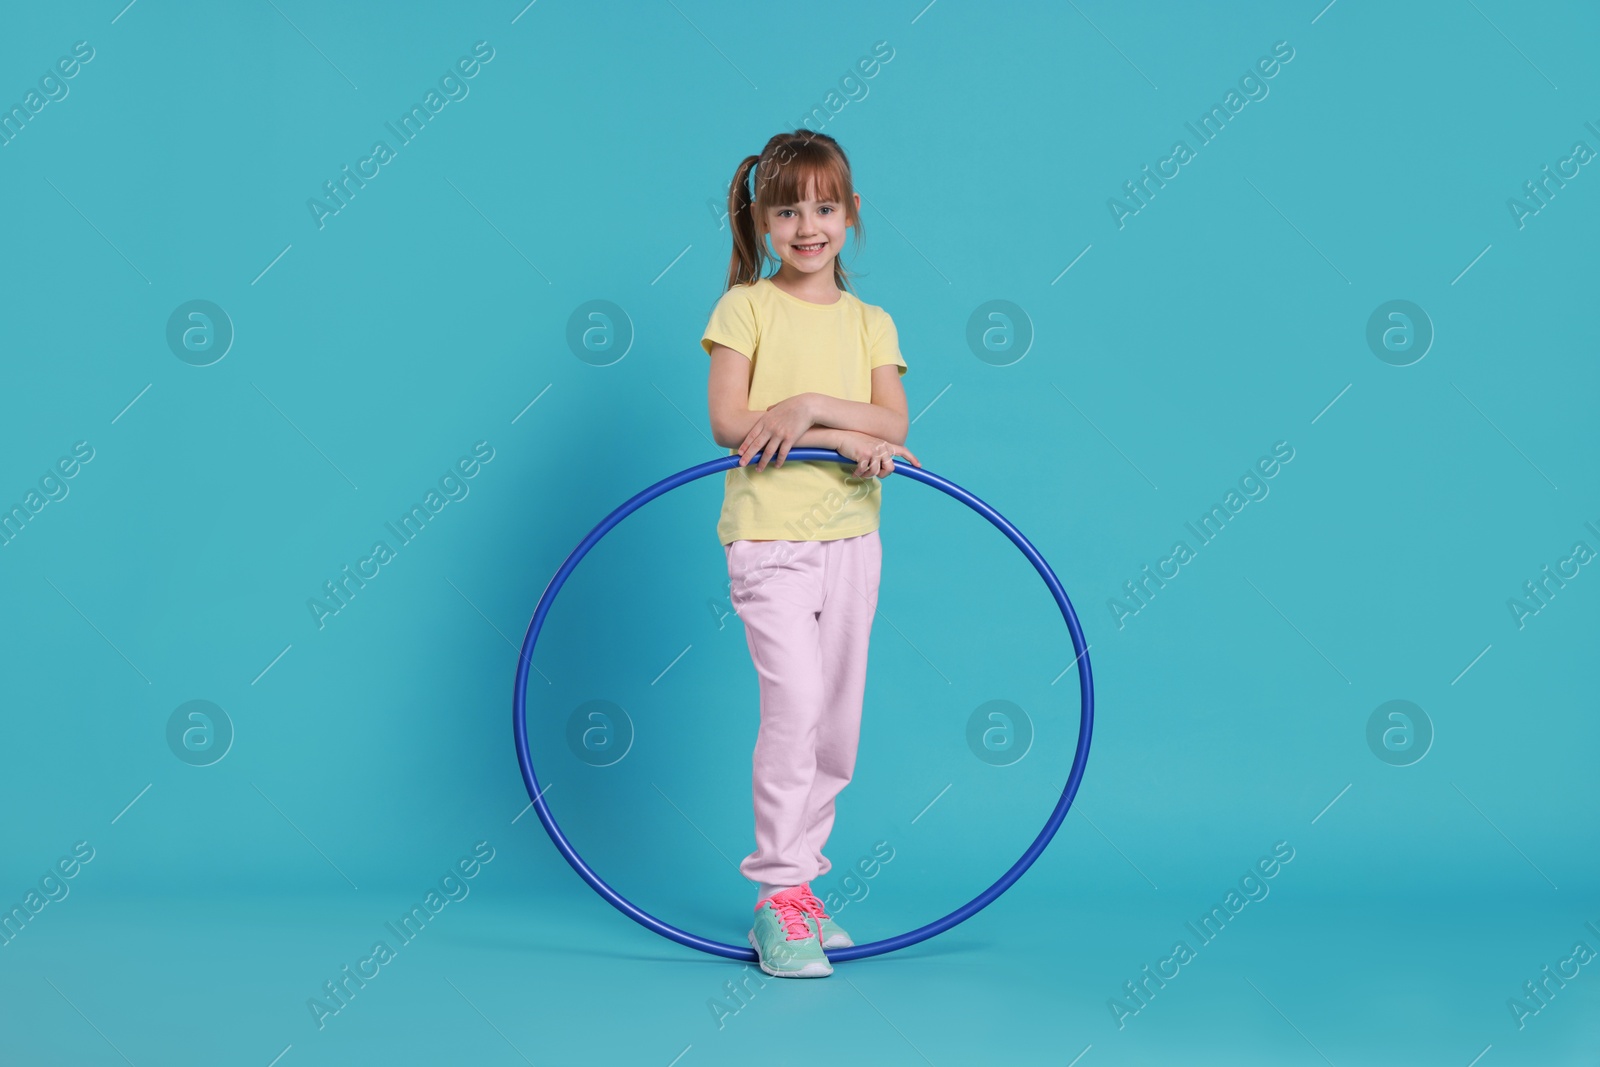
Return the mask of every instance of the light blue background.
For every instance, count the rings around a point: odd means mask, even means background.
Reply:
[[[198,4],[118,1],[8,13],[0,44],[0,102],[8,108],[81,39],[96,55],[0,154],[6,218],[0,500],[9,510],[80,440],[95,456],[0,554],[6,637],[3,902],[9,908],[78,840],[96,855],[0,954],[0,1028],[17,1063],[737,1063],[787,1047],[798,1064],[838,1050],[879,1063],[1590,1064],[1600,1033],[1600,980],[1585,968],[1519,1029],[1506,1001],[1600,926],[1595,826],[1597,588],[1588,566],[1520,629],[1506,603],[1581,540],[1599,551],[1593,255],[1600,191],[1588,165],[1520,229],[1506,203],[1600,124],[1592,7],[1471,3],[1284,5],[650,4]],[[917,457],[1007,514],[1057,570],[1090,639],[1098,718],[1080,797],[1045,856],[1002,900],[941,938],[804,983],[770,981],[731,1017],[710,1006],[739,967],[660,940],[593,896],[528,812],[508,729],[516,650],[550,575],[599,519],[646,484],[722,453],[710,439],[700,330],[724,283],[731,236],[717,210],[737,162],[818,105],[878,40],[895,54],[823,128],[850,152],[868,237],[845,261],[899,326]],[[741,945],[753,896],[734,865],[753,846],[748,777],[758,692],[714,531],[721,487],[710,477],[650,504],[599,545],[559,597],[535,656],[530,737],[553,812],[609,884],[670,923]],[[839,915],[861,942],[920,926],[976,896],[1034,839],[1066,777],[1079,715],[1070,643],[1038,576],[989,524],[941,494],[890,476],[883,498],[884,571],[857,777],[841,798],[825,891],[879,840],[896,852]],[[496,854],[420,938],[319,1030],[305,1004],[480,840]],[[495,58],[322,229],[305,205],[480,40]],[[1122,1029],[1107,1004],[1281,840],[1295,860]],[[345,608],[319,628],[306,604],[482,440],[495,457]],[[1107,604],[1282,440],[1295,456],[1196,559],[1119,629]],[[1121,229],[1106,204],[1282,40],[1295,57]],[[624,760],[595,769],[565,747],[567,716],[590,699],[625,708],[636,735]],[[189,767],[167,747],[168,716],[196,698],[225,708],[237,735],[219,763]],[[218,303],[237,333],[225,359],[195,368],[166,346],[168,316],[194,298]],[[997,698],[1022,706],[1036,733],[1026,757],[995,768],[966,748],[968,715]],[[1421,762],[1396,768],[1367,747],[1367,718],[1392,698],[1419,704],[1437,735]],[[1437,334],[1425,359],[1397,368],[1366,345],[1368,317],[1396,298],[1420,305]],[[991,299],[1024,310],[1027,356],[999,367],[967,346],[968,320]],[[593,299],[624,310],[626,356],[574,352],[568,319]]]

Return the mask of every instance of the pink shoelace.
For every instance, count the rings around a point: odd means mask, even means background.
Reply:
[[[765,899],[773,906],[786,933],[786,940],[804,939],[815,935],[820,936],[820,920],[815,931],[807,920],[812,914],[810,901],[815,900],[802,886],[783,893],[776,894]],[[816,905],[820,912],[821,905],[818,901]]]
[[[808,883],[804,883],[800,888],[801,892],[797,895],[802,906],[806,908],[809,912],[819,920],[832,918],[826,912],[822,901],[813,894]]]

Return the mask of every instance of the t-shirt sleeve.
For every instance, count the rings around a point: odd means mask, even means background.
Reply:
[[[702,346],[709,357],[714,344],[721,344],[753,360],[759,339],[759,329],[754,307],[748,295],[738,286],[725,292],[713,310],[703,334]]]
[[[903,377],[907,370],[905,361],[899,349],[897,329],[890,315],[880,309],[873,317],[873,325],[869,332],[869,369],[875,369],[882,365],[895,364],[899,365],[899,374]]]

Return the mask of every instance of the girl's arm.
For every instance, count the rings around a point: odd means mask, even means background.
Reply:
[[[903,407],[898,411],[884,404],[850,401],[826,394],[812,393],[807,395],[813,422],[813,429],[832,428],[857,431],[896,444],[905,444],[908,430],[908,415]]]
[[[766,412],[745,410],[741,412],[725,412],[718,426],[714,427],[714,436],[718,445],[727,448],[737,448],[741,446],[755,424]],[[837,450],[841,441],[855,433],[851,430],[829,426],[814,425],[799,435],[791,447],[816,447]]]
[[[814,426],[832,427],[856,431],[896,444],[905,445],[909,425],[905,393],[899,378],[898,364],[884,364],[872,370],[872,394],[870,403],[862,403],[820,393],[803,394]]]
[[[711,362],[708,386],[708,406],[713,438],[718,445],[725,448],[740,448],[757,422],[766,414],[765,410],[755,411],[748,409],[748,392],[751,364],[747,357],[721,344],[713,344],[711,352]],[[813,418],[813,424],[802,432],[791,447],[818,447],[837,450],[840,443],[853,433],[850,429],[831,426],[816,425]],[[815,394],[802,394],[783,403],[790,404]]]

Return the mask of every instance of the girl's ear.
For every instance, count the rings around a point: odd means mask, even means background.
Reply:
[[[859,218],[859,213],[861,198],[859,193],[854,193],[853,196],[855,206],[854,215],[855,218]]]

